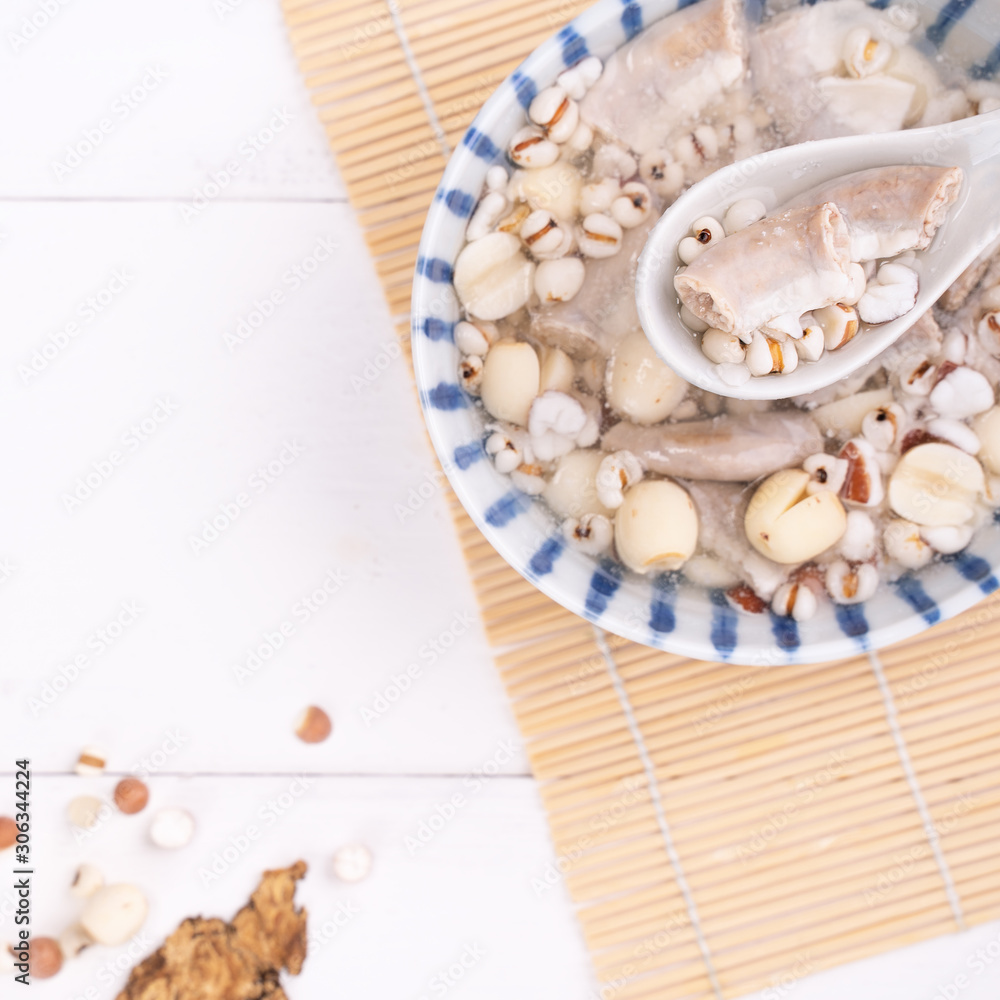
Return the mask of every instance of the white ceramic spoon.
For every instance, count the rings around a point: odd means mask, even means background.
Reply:
[[[720,395],[749,399],[775,399],[811,392],[845,377],[890,346],[942,295],[963,270],[1000,235],[1000,110],[945,125],[878,135],[863,135],[808,142],[767,152],[723,167],[687,190],[668,208],[650,234],[638,264],[635,291],[638,313],[644,330],[657,353],[686,381]],[[700,347],[700,339],[681,322],[673,278],[680,263],[675,249],[695,220],[707,215],[721,219],[729,205],[743,198],[758,198],[771,213],[807,190],[845,174],[869,168],[904,164],[959,166],[966,172],[960,195],[928,249],[918,252],[911,265],[919,274],[920,286],[915,308],[897,321],[865,328],[843,348],[825,352],[817,362],[802,362],[789,374],[753,378],[737,388],[722,382]]]

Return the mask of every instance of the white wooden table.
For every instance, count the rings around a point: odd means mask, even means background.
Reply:
[[[332,997],[588,998],[597,994],[580,934],[562,887],[538,896],[532,885],[552,857],[541,807],[478,622],[473,597],[432,465],[404,362],[380,355],[393,333],[368,256],[290,53],[275,0],[73,0],[10,0],[0,15],[0,421],[0,636],[0,804],[11,799],[13,760],[27,755],[34,770],[34,933],[55,935],[76,916],[68,882],[79,861],[94,861],[112,881],[135,881],[150,897],[150,915],[138,947],[90,950],[32,993],[39,1000],[114,997],[133,963],[190,913],[232,915],[265,869],[305,858],[311,870],[298,895],[308,905],[314,942],[303,975],[287,984],[295,1000]],[[1000,960],[976,973],[974,950],[1000,940],[999,925],[765,991],[802,1000],[928,998],[965,975],[964,1000],[1000,994]],[[64,809],[75,794],[109,795],[119,775],[148,769],[151,806],[137,817],[114,816],[84,840],[73,836]],[[150,813],[167,803],[190,809],[199,825],[193,844],[178,853],[160,852],[145,839]],[[350,841],[369,845],[376,861],[370,878],[351,887],[328,870],[332,851]],[[327,743],[307,747],[292,735],[297,713],[310,702],[327,708],[336,727]],[[85,779],[70,772],[86,743],[106,749],[110,773]],[[0,875],[0,940],[12,938],[10,875]],[[418,833],[458,793],[462,804],[425,843]],[[393,680],[415,662],[421,673],[398,699]],[[398,515],[413,490],[421,500],[411,517]],[[245,851],[244,832],[253,823],[263,832]],[[446,971],[466,955],[462,979]]]

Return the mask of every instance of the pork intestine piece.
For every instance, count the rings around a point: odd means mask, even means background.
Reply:
[[[586,260],[586,280],[580,291],[568,302],[543,305],[533,312],[528,332],[530,339],[551,347],[557,347],[578,360],[586,360],[596,355],[607,356],[628,334],[641,330],[635,299],[634,286],[638,259],[649,233],[659,218],[659,202],[644,223],[625,231],[620,251],[612,257]]]
[[[723,415],[711,419],[643,426],[622,422],[609,429],[602,437],[601,448],[605,451],[630,451],[653,473],[687,479],[746,483],[802,462],[808,456],[824,450],[824,439],[816,422],[806,413],[796,410],[782,410],[751,413],[739,416]]]
[[[815,188],[795,199],[791,206],[814,205],[821,202],[831,202],[837,205],[847,226],[851,243],[851,260],[860,262],[895,256],[909,250],[921,250],[928,246],[959,195],[964,172],[959,168],[912,165],[899,165],[874,168],[848,174]]]
[[[740,0],[706,0],[662,19],[615,52],[606,62],[603,74],[581,103],[581,117],[598,131],[632,148],[641,155],[660,146],[680,127],[694,123],[706,107],[745,76],[748,57],[748,38]]]
[[[849,289],[850,241],[847,226],[836,205],[829,203],[792,209],[769,217],[730,236],[705,251],[673,279],[682,303],[710,326],[744,338],[776,317],[790,315],[797,317],[813,309],[836,303]]]

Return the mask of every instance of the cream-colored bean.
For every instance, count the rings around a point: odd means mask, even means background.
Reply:
[[[895,320],[906,314],[914,307],[919,289],[919,280],[915,271],[903,264],[889,263],[880,267],[874,280],[868,282],[866,289],[857,304],[857,313],[865,323],[876,325]]]
[[[624,339],[615,351],[608,365],[606,381],[607,403],[619,414],[636,423],[649,425],[657,423],[669,416],[686,394],[688,385],[659,358],[643,333],[633,333]]]
[[[641,574],[679,569],[693,553],[697,545],[699,527],[698,516],[692,500],[685,490],[671,480],[659,479],[642,481],[629,489],[615,515],[615,543],[618,554],[627,567]]]
[[[856,604],[870,599],[878,590],[879,576],[877,568],[869,562],[855,565],[843,560],[836,560],[828,566],[825,576],[826,589],[836,604]]]
[[[848,275],[850,282],[848,291],[841,299],[841,305],[856,306],[866,290],[867,280],[864,269],[859,263],[853,262],[848,267]]]
[[[703,333],[701,344],[703,352],[711,361],[717,364],[738,364],[744,361],[746,349],[737,336],[718,329],[708,329]]]
[[[728,362],[715,365],[714,370],[724,384],[734,387],[738,387],[746,384],[752,378],[750,371],[745,362],[734,363]]]
[[[611,217],[625,229],[633,228],[645,222],[652,210],[652,202],[650,192],[646,185],[640,182],[633,181],[623,185],[619,196],[612,203],[610,207]]]
[[[972,424],[972,428],[981,443],[980,458],[990,472],[994,474],[1000,474],[1000,407],[994,407],[988,411],[976,417]]]
[[[512,162],[521,167],[532,168],[548,167],[557,161],[560,153],[558,145],[547,137],[542,129],[528,126],[519,130],[512,138],[508,148],[508,154]]]
[[[879,451],[886,451],[901,437],[905,422],[905,415],[901,407],[894,403],[886,406],[881,406],[868,412],[862,420],[861,430],[865,439],[875,448]]]
[[[616,509],[623,503],[625,490],[641,481],[644,475],[643,465],[631,451],[623,450],[605,456],[599,468],[596,481],[599,500],[610,509]]]
[[[493,417],[526,427],[531,404],[538,393],[540,381],[540,366],[538,356],[531,345],[505,338],[493,346],[485,359],[480,387],[480,394],[484,407]]]
[[[613,256],[621,250],[623,232],[621,226],[609,216],[594,213],[584,218],[579,229],[578,238],[579,249],[585,256],[597,259]]]
[[[484,357],[488,351],[490,346],[497,338],[497,331],[494,324],[486,322],[475,324],[465,321],[461,321],[456,324],[454,331],[454,341],[459,351],[465,355],[473,355]]]
[[[706,248],[694,236],[687,236],[680,240],[677,249],[678,257],[683,264],[690,264],[702,254]]]
[[[956,553],[966,548],[971,540],[974,530],[972,525],[967,524],[959,526],[947,525],[921,528],[921,534],[925,541],[937,552],[948,555]]]
[[[508,203],[504,194],[497,191],[491,191],[486,194],[479,203],[474,212],[467,227],[466,234],[467,241],[471,242],[483,237],[493,230],[497,223],[508,209]]]
[[[889,504],[896,514],[921,526],[962,525],[972,520],[975,515],[977,500],[984,494],[986,486],[982,467],[976,459],[953,445],[934,442],[915,447],[903,454],[890,479],[888,493]]]
[[[482,356],[464,356],[460,361],[458,367],[458,374],[459,382],[463,389],[471,395],[478,396],[481,387],[484,362]]]
[[[601,514],[585,514],[579,518],[569,518],[563,522],[561,528],[563,536],[572,547],[586,555],[598,555],[610,549],[614,536],[614,528],[609,518]]]
[[[805,562],[825,551],[838,542],[846,530],[846,513],[838,497],[829,490],[810,495],[806,491],[812,477],[801,469],[785,469],[773,474],[759,486],[748,506],[744,524],[747,539],[758,552],[777,563],[792,564]]]
[[[528,110],[528,118],[544,130],[549,139],[557,143],[565,142],[574,132],[579,121],[579,107],[561,86],[551,86],[540,91],[532,100]]]
[[[543,346],[540,350],[541,362],[540,371],[539,394],[551,390],[567,394],[571,389],[575,380],[575,366],[573,360],[564,352],[557,348]]]
[[[849,466],[847,460],[825,453],[818,453],[807,458],[803,463],[803,469],[810,475],[810,481],[806,487],[806,493],[810,495],[821,492],[832,492],[838,495],[845,482]]]
[[[530,214],[521,225],[519,234],[525,246],[537,260],[555,260],[562,257],[571,249],[573,240],[571,226],[562,227],[556,218],[548,210],[536,210]]]
[[[818,361],[825,351],[825,336],[822,329],[810,314],[804,319],[802,336],[795,343],[795,348],[801,360],[806,361]]]
[[[699,169],[706,163],[713,160],[717,157],[719,148],[718,139],[714,129],[708,125],[699,125],[689,134],[680,138],[674,143],[672,150],[674,157],[688,168]]]
[[[524,448],[519,444],[518,435],[512,432],[494,431],[486,440],[484,447],[486,454],[492,459],[495,469],[502,474],[509,474],[522,464],[524,452]]]
[[[824,332],[825,346],[827,350],[835,350],[847,343],[857,334],[859,327],[858,311],[852,306],[835,304],[812,311],[814,318]]]
[[[921,536],[920,527],[912,522],[904,519],[892,519],[883,531],[883,542],[887,556],[908,569],[920,569],[930,563],[933,557],[933,550]]]
[[[982,447],[981,441],[974,430],[964,421],[946,418],[937,418],[927,422],[927,431],[934,437],[952,444],[971,455],[978,455]]]
[[[506,168],[498,164],[496,164],[487,171],[485,182],[487,190],[492,192],[494,191],[505,192],[509,180],[509,176]]]
[[[854,562],[862,562],[867,561],[874,557],[877,550],[875,524],[870,515],[860,510],[849,510],[847,514],[847,521],[845,533],[838,544],[838,550],[845,559]]]
[[[779,587],[775,593],[771,605],[772,611],[776,614],[781,616],[790,617],[799,622],[807,620],[813,617],[818,609],[818,602],[816,596],[808,586],[795,582],[787,582]]]
[[[606,178],[600,181],[588,184],[583,187],[580,194],[580,213],[584,216],[596,213],[607,212],[622,190],[622,186],[616,178]]]
[[[567,257],[554,260],[546,260],[539,263],[535,272],[534,283],[535,292],[542,303],[566,302],[573,298],[582,288],[585,277],[585,264],[579,257]]]
[[[929,403],[940,416],[955,419],[962,419],[985,412],[993,406],[995,401],[995,393],[993,387],[983,374],[967,366],[962,366],[951,371],[934,386],[929,395]]]
[[[576,450],[560,458],[543,491],[543,496],[551,509],[561,518],[581,518],[589,514],[599,514],[611,517],[614,513],[600,502],[597,491],[596,478],[605,453],[595,450]]]
[[[683,165],[679,163],[665,150],[655,150],[643,155],[639,162],[639,175],[651,190],[663,198],[673,198],[684,187],[685,173]]]
[[[495,232],[465,246],[459,255],[454,268],[454,286],[460,300],[471,315],[482,320],[493,320],[506,317],[527,303],[532,293],[535,265],[522,253],[520,239],[508,233]]]

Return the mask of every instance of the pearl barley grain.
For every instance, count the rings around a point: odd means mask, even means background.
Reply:
[[[371,869],[372,863],[372,855],[368,848],[359,844],[343,846],[334,854],[332,866],[334,875],[341,881],[350,883],[360,881],[367,877]]]
[[[303,742],[312,744],[325,741],[332,732],[332,723],[327,713],[317,706],[309,706],[301,715],[296,728],[296,734]]]
[[[194,833],[195,825],[193,817],[186,811],[178,808],[170,807],[159,810],[153,818],[149,833],[150,838],[154,845],[163,849],[178,849],[188,845]]]

